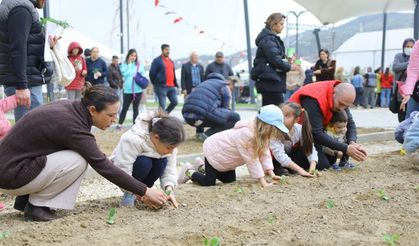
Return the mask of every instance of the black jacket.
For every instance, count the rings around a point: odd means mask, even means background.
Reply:
[[[182,91],[186,90],[188,95],[189,94],[190,94],[192,90],[193,86],[192,77],[192,66],[191,62],[190,62],[183,64],[181,70],[181,85]],[[202,65],[198,63],[196,66],[199,68],[200,76],[200,81],[203,82],[204,80],[204,69]]]
[[[208,65],[205,72],[205,79],[209,79],[209,75],[212,73],[217,73],[222,75],[226,78],[227,77],[235,75],[231,67],[231,66],[224,62],[220,64],[214,61],[215,62],[213,62],[209,64]]]
[[[44,51],[45,35],[39,20],[39,16],[33,3],[28,0],[2,0],[0,7],[0,83],[6,86],[14,86],[18,89],[25,89],[29,87],[41,85],[50,81],[52,74],[51,63],[44,63]]]
[[[108,68],[108,74],[107,79],[109,84],[111,88],[116,89],[122,89],[123,85],[123,79],[120,70],[119,65],[117,66],[110,64]]]
[[[265,91],[274,92],[286,92],[286,73],[291,70],[291,65],[286,60],[284,45],[280,37],[270,30],[265,27],[259,34],[256,39],[257,52],[253,64],[253,68],[251,72],[252,79],[256,81],[256,87],[259,92]]]

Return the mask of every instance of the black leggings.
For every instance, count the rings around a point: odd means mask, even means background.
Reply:
[[[304,169],[307,170],[310,168],[310,164],[304,152],[302,147],[293,147],[290,153],[287,153],[291,160],[299,166]],[[318,152],[318,156],[319,160],[316,166],[316,169],[321,170],[325,169],[330,168],[330,165],[331,161],[336,162],[336,157],[334,161],[327,159],[330,157],[326,156],[322,151],[320,155],[319,148],[315,147]],[[280,173],[280,169],[284,169],[283,168],[277,160],[273,157],[273,159],[274,173],[278,175]],[[320,147],[320,151],[323,148],[321,147]]]
[[[120,114],[118,123],[121,124],[125,121],[126,115],[127,112],[132,102],[133,104],[133,125],[135,122],[136,117],[137,119],[138,113],[139,104],[141,100],[142,93],[135,93],[135,100],[133,97],[134,94],[124,94],[123,97],[123,107]]]
[[[198,183],[199,185],[204,186],[214,186],[216,182],[216,178],[217,179],[224,183],[230,183],[236,181],[236,175],[235,170],[224,172],[220,172],[213,168],[206,158],[205,159],[205,174],[200,173],[198,172],[194,172],[191,178],[191,180]]]
[[[284,103],[284,100],[283,93],[279,92],[261,92],[262,96],[262,106],[273,104],[278,106],[283,103]]]

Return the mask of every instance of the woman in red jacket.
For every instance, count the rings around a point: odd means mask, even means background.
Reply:
[[[393,82],[394,78],[391,72],[390,71],[389,67],[386,67],[384,75],[382,72],[380,77],[381,79],[381,89],[382,87],[381,96],[381,107],[388,107],[390,102],[392,88],[393,86]]]
[[[76,76],[72,82],[68,85],[65,88],[67,92],[67,98],[71,100],[78,99],[79,99],[83,96],[81,96],[81,91],[84,85],[85,81],[85,77],[87,73],[87,67],[86,62],[83,56],[82,57],[83,50],[80,45],[80,44],[76,42],[71,42],[68,48],[68,58],[75,68]]]

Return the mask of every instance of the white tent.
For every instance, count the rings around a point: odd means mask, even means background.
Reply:
[[[344,67],[346,71],[350,71],[353,67],[358,66],[362,68],[370,66],[374,68],[381,67],[382,31],[376,31],[374,32],[370,32],[358,33],[343,43],[333,54],[333,55],[337,62],[338,67]],[[389,30],[388,29],[386,39],[385,66],[387,67],[393,62],[395,54],[402,52],[402,44],[405,38],[413,37],[413,31],[412,27],[407,29],[401,29]]]
[[[321,1],[311,0],[294,0],[309,11],[321,21],[325,25],[346,19],[359,16],[386,12],[409,11],[414,11],[414,0],[349,0],[330,0],[326,1],[322,0]]]

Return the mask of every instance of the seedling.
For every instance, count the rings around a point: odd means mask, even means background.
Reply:
[[[274,216],[270,216],[267,218],[267,222],[270,224],[273,224],[274,221],[276,221],[276,217]]]
[[[315,169],[310,172],[310,173],[315,176],[318,177],[320,177],[322,174],[317,170],[319,169]]]
[[[106,222],[111,225],[115,223],[116,212],[116,208],[111,208],[109,211],[109,215],[107,220]]]
[[[416,185],[414,189],[416,193],[417,192],[419,191],[419,185]]]
[[[388,201],[390,198],[385,192],[383,189],[379,189],[381,190],[378,190],[378,196],[382,199],[386,201]]]
[[[3,232],[0,232],[0,239],[6,238],[10,237],[11,233],[9,230],[7,230]]]
[[[397,245],[397,241],[401,240],[400,239],[400,236],[396,234],[392,235],[391,235],[387,233],[382,235],[382,239],[389,245],[391,246],[395,246]]]
[[[282,175],[281,178],[281,183],[284,184],[288,183],[287,178],[285,175]]]
[[[333,200],[329,197],[327,201],[327,208],[330,209],[334,208],[335,206],[335,204]]]
[[[218,237],[214,237],[209,240],[206,237],[204,241],[204,246],[220,246],[221,242],[221,239]]]
[[[165,193],[167,196],[170,196],[172,192],[171,190],[166,190]]]
[[[236,189],[235,187],[234,192],[239,193],[244,193],[243,189],[241,188],[240,184],[237,184]]]

